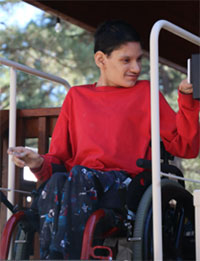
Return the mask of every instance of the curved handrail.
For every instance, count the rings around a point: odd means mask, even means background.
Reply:
[[[69,83],[65,80],[59,77],[40,71],[24,65],[15,62],[10,60],[4,59],[0,57],[0,63],[2,64],[10,67],[10,100],[9,121],[9,147],[15,147],[16,145],[16,91],[17,75],[16,70],[19,70],[48,80],[59,83],[63,85],[68,89],[70,88],[70,87]],[[11,159],[11,156],[9,156],[8,165],[8,187],[12,189],[8,193],[8,198],[11,203],[14,203],[14,196],[15,174],[15,168],[14,164]],[[7,219],[11,214],[9,210],[7,210]]]
[[[154,260],[162,260],[162,238],[161,206],[161,202],[160,169],[160,140],[159,103],[159,72],[158,68],[159,52],[158,42],[161,29],[164,29],[178,36],[199,46],[200,46],[200,37],[197,36],[185,30],[180,27],[173,24],[168,21],[164,20],[159,20],[153,25],[150,36],[150,65],[151,87],[151,120],[152,158],[152,175],[153,197],[153,213],[157,213],[153,217],[153,223],[154,245]]]
[[[59,83],[63,85],[68,89],[70,88],[70,84],[65,80],[61,78],[38,70],[24,65],[10,60],[5,59],[0,57],[0,63],[9,67],[11,67],[24,72],[27,73],[43,78],[51,81]]]

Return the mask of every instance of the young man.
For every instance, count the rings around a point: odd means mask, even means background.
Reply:
[[[39,155],[23,147],[11,148],[7,152],[13,156],[14,163],[20,167],[29,166],[39,180],[44,181],[50,179],[42,193],[39,203],[41,226],[41,259],[64,258],[79,259],[83,232],[85,224],[90,214],[99,207],[120,209],[124,205],[117,192],[126,187],[126,181],[128,177],[136,179],[143,170],[136,166],[136,159],[141,158],[151,159],[150,141],[151,137],[150,122],[150,85],[148,81],[138,81],[141,70],[141,59],[143,54],[139,36],[131,26],[121,21],[107,21],[97,29],[95,36],[95,61],[100,71],[100,76],[97,83],[83,86],[78,86],[71,88],[66,97],[54,131],[49,152],[45,155]],[[179,111],[177,115],[169,106],[160,93],[160,135],[167,151],[176,156],[188,158],[197,157],[199,150],[199,103],[192,99],[192,85],[183,80],[179,86]]]

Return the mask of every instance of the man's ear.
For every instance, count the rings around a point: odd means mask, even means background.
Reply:
[[[101,69],[103,69],[103,68],[105,65],[105,58],[106,58],[104,53],[101,51],[97,51],[94,55],[94,59],[97,66]]]

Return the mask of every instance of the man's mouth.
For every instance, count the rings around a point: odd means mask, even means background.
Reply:
[[[135,79],[137,79],[139,75],[132,74],[128,74],[125,76]]]

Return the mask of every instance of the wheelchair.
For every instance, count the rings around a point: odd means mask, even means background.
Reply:
[[[192,195],[181,186],[178,182],[164,178],[161,182],[162,192],[162,206],[163,252],[163,260],[195,260],[194,222],[193,205]],[[112,228],[103,235],[100,235],[104,238],[118,238],[125,237],[130,242],[129,253],[131,250],[130,260],[153,260],[153,244],[152,221],[152,186],[149,186],[142,198],[139,204],[136,215],[135,221],[122,217],[121,218],[121,223],[117,226]],[[81,259],[88,260],[92,258],[97,259],[110,260],[114,259],[118,260],[115,248],[114,251],[111,246],[105,246],[93,245],[95,229],[99,221],[106,216],[106,211],[102,210],[97,210],[89,219],[86,225],[83,241]],[[101,256],[96,253],[99,249],[107,251],[107,255]]]
[[[119,243],[122,239],[128,242],[129,257],[122,260],[153,260],[152,202],[152,185],[150,185],[144,193],[138,205],[134,219],[126,208],[119,213],[112,209],[99,209],[91,215],[86,224],[82,243],[81,260],[113,260],[120,260],[119,253]],[[194,217],[193,198],[191,194],[185,189],[183,180],[180,182],[166,178],[161,179],[162,197],[162,223],[163,245],[163,260],[195,260],[195,238]],[[38,226],[39,218],[35,205],[36,199],[30,209],[21,211],[12,209],[13,214],[6,224],[0,242],[0,260],[8,258],[9,249],[11,249],[11,260],[29,260],[34,254],[34,234],[40,231]],[[182,172],[176,167],[168,163],[174,158],[162,148],[161,157],[163,161],[160,168],[163,172],[175,174],[179,176],[183,176]],[[141,159],[136,163],[141,167],[151,169],[151,162]],[[36,198],[42,189],[40,186],[39,192],[35,193]]]

